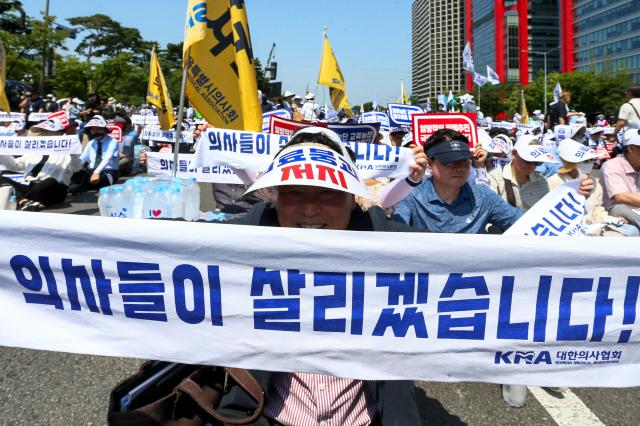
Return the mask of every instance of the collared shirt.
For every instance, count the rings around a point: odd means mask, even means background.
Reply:
[[[272,390],[265,407],[265,415],[285,425],[299,426],[316,425],[320,426],[363,425],[370,425],[376,417],[375,407],[371,402],[363,382],[359,380],[345,379],[327,375],[307,373],[275,373],[272,383]]]
[[[393,220],[411,225],[432,232],[481,234],[486,232],[487,224],[491,223],[504,230],[508,228],[523,215],[522,211],[507,204],[497,194],[487,187],[468,183],[463,185],[457,198],[450,204],[443,201],[437,193],[433,184],[433,177],[425,179],[402,201],[396,205],[394,209]]]
[[[512,172],[512,166],[510,162],[502,168],[495,168],[489,174],[491,181],[491,188],[498,193],[502,199],[508,202],[507,193],[505,187],[505,179],[511,182],[517,207],[525,211],[529,209],[549,192],[549,187],[546,178],[541,174],[535,171],[529,175],[528,180],[520,186]]]
[[[603,189],[603,197],[604,207],[608,210],[617,203],[612,199],[615,195],[627,192],[636,194],[640,193],[640,172],[636,172],[624,155],[619,155],[614,158],[605,162],[601,170],[600,178],[600,182]]]
[[[89,142],[84,149],[80,157],[83,162],[89,162],[89,169],[96,173],[99,173],[103,170],[118,170],[119,160],[119,146],[118,141],[107,135],[102,139],[101,162],[96,165],[98,142],[95,138]]]

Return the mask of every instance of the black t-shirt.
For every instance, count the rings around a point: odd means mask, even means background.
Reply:
[[[566,122],[568,112],[568,108],[566,104],[562,101],[558,101],[551,104],[548,112],[549,115],[550,125],[552,129],[556,125],[560,124],[559,119],[560,117],[564,118]]]

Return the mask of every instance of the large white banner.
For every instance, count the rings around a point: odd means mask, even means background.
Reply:
[[[242,181],[232,170],[225,166],[206,166],[194,169],[188,166],[196,155],[192,154],[179,154],[176,176],[183,179],[195,178],[199,182],[242,184]],[[147,152],[147,172],[151,175],[173,175],[173,163],[174,153]]]
[[[140,114],[138,115],[132,115],[131,118],[132,124],[142,126],[153,125],[157,125],[159,124],[159,120],[157,116],[153,115],[144,114],[144,115]]]
[[[249,176],[254,176],[268,167],[275,155],[289,140],[288,136],[221,129],[208,129],[200,137],[197,144],[195,161],[190,167],[214,166],[223,165],[238,170],[247,170]],[[411,171],[409,167],[415,160],[412,151],[406,148],[360,143],[346,143],[356,154],[356,166],[360,178],[367,179],[380,177],[403,178],[409,175]]]
[[[362,379],[417,379],[439,381],[473,381],[544,386],[640,386],[640,326],[638,316],[640,240],[608,238],[586,239],[577,247],[573,238],[534,238],[523,236],[504,236],[497,245],[496,236],[339,231],[106,218],[85,216],[0,211],[0,345],[57,351],[297,372],[315,372]]]
[[[530,209],[513,225],[504,233],[507,235],[557,236],[583,236],[585,207],[586,198],[578,193],[581,181],[576,179],[564,183],[546,195]]]
[[[64,135],[62,136],[38,136],[34,137],[0,136],[0,155],[14,155],[37,154],[49,155],[80,154],[82,151],[81,143],[77,135]]]

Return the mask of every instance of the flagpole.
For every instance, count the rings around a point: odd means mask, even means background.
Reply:
[[[184,103],[186,87],[187,71],[186,65],[183,70],[179,105],[177,122],[176,129],[176,138],[174,144],[174,154],[173,159],[172,174],[175,179],[177,172],[178,157],[179,151],[179,146],[181,139],[182,122],[183,118],[184,108]],[[187,56],[191,55],[190,54],[190,47],[187,52]]]

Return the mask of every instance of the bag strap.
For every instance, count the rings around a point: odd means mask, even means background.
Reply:
[[[510,205],[517,208],[515,196],[513,189],[512,182],[509,180],[503,177],[505,189],[507,196],[507,200]]]
[[[265,402],[265,395],[261,386],[253,376],[246,369],[230,368],[224,368],[225,373],[232,377],[240,387],[248,393],[258,404],[256,410],[248,417],[243,419],[231,418],[225,416],[219,413],[211,404],[210,399],[206,397],[202,387],[190,378],[185,380],[176,387],[176,390],[183,392],[191,398],[202,410],[215,419],[226,424],[237,425],[244,425],[252,423],[260,416],[263,410]]]
[[[627,102],[633,109],[636,114],[636,115],[640,120],[640,113],[639,115],[638,111],[631,102]]]

